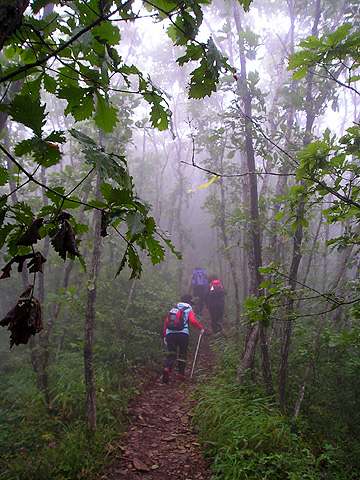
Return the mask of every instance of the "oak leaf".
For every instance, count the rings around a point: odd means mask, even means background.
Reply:
[[[41,237],[39,233],[39,229],[43,224],[44,219],[42,218],[38,218],[34,220],[33,220],[29,227],[27,229],[17,242],[18,245],[30,246],[37,243],[37,241],[41,239]]]
[[[141,471],[149,472],[150,470],[150,468],[144,463],[140,460],[136,458],[133,459],[133,464],[136,470]]]
[[[36,252],[28,264],[29,272],[32,273],[40,272],[41,273],[43,272],[42,267],[43,263],[44,263],[48,260],[40,253],[42,252]]]
[[[10,338],[10,350],[13,345],[26,344],[31,336],[41,331],[43,327],[40,302],[35,298],[30,295],[33,289],[33,285],[30,285],[21,296],[20,300],[17,303],[5,316],[0,322],[1,327],[7,326],[11,333]]]
[[[75,256],[79,256],[79,252],[77,248],[75,236],[72,226],[68,220],[64,220],[61,227],[60,231],[52,237],[51,242],[56,252],[58,252],[60,256],[64,260],[66,260],[66,254],[68,253]]]
[[[25,255],[18,255],[14,257],[1,269],[3,273],[0,277],[2,279],[9,278],[13,263],[18,263],[18,272],[21,273],[23,269],[23,265],[26,260],[31,259],[28,265],[29,271],[30,273],[41,272],[42,274],[42,264],[48,260],[39,252],[35,252],[37,253],[33,253]]]

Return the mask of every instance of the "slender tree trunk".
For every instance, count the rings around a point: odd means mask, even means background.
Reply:
[[[220,179],[220,194],[221,216],[220,223],[222,238],[224,243],[225,251],[225,257],[229,262],[234,288],[234,294],[236,311],[235,312],[236,338],[236,342],[238,338],[238,328],[240,321],[240,306],[239,289],[236,266],[234,260],[233,256],[229,250],[229,244],[228,237],[226,229],[226,205],[225,190],[222,176]],[[227,142],[227,135],[223,142],[223,146],[220,158],[220,173],[223,174],[223,160],[225,151],[225,147]]]
[[[303,278],[302,279],[302,283],[306,284],[307,279],[310,269],[314,254],[316,243],[317,242],[322,224],[323,219],[322,212],[321,213],[319,219],[318,225],[313,240],[312,246],[308,260],[306,266]],[[299,300],[297,304],[297,308],[299,307],[300,299]]]
[[[90,274],[90,282],[91,288],[88,288],[87,297],[87,305],[85,326],[84,349],[85,382],[86,392],[86,419],[88,428],[93,430],[97,428],[96,407],[96,393],[93,358],[95,314],[95,304],[101,251],[101,212],[96,210],[94,214],[95,218],[94,233],[94,241]],[[100,198],[99,188],[100,186],[100,178],[98,175],[97,182],[97,197]]]
[[[274,394],[274,390],[272,377],[271,366],[268,344],[268,329],[261,324],[259,327],[260,347],[261,361],[262,373],[265,386],[266,395],[271,396]]]
[[[239,3],[233,2],[235,23],[239,37],[239,48],[241,69],[240,73],[239,86],[242,92],[241,100],[243,105],[244,115],[244,120],[246,159],[249,183],[250,203],[250,228],[251,248],[248,254],[250,277],[250,294],[258,297],[260,293],[259,289],[262,278],[259,269],[262,265],[262,258],[259,215],[257,179],[255,172],[255,157],[253,144],[252,125],[252,98],[246,87],[246,76],[247,78],[245,50],[241,35],[243,31],[241,24]],[[237,377],[239,382],[242,382],[243,373],[254,365],[255,351],[257,341],[259,337],[260,325],[256,325],[252,329],[245,347],[241,361],[238,370]],[[272,383],[267,341],[265,331],[262,329],[261,334],[262,339],[261,350],[262,369],[265,385],[270,386]],[[267,363],[265,366],[263,362]]]
[[[285,315],[282,327],[282,340],[279,364],[277,388],[278,404],[285,408],[286,404],[286,386],[287,380],[288,360],[290,349],[293,324],[291,317],[294,311],[294,301],[290,300],[285,310]],[[302,256],[301,248],[303,237],[303,226],[300,221],[295,231],[292,258],[290,269],[289,284],[292,292],[296,287],[299,267]],[[314,104],[313,95],[313,73],[308,73],[306,87],[306,121],[304,145],[308,145],[311,140],[311,136],[313,124],[317,111]],[[316,36],[321,10],[321,0],[317,0],[314,21],[312,29],[312,35]],[[296,211],[298,218],[304,216],[306,206],[304,201],[300,201]]]
[[[178,233],[179,237],[179,248],[182,255],[184,251],[184,234],[183,225],[186,225],[181,220],[184,214],[182,210],[183,205],[184,191],[184,178],[182,170],[181,157],[181,145],[177,150],[177,173],[179,193],[177,200],[177,210],[175,216],[178,220],[176,226]],[[181,294],[186,283],[186,279],[184,279],[184,262],[179,262],[178,284],[178,288],[179,294]]]
[[[12,175],[10,175],[11,171],[12,171],[13,165],[11,161],[7,156],[6,159],[7,170],[9,174],[9,183],[11,195],[11,200],[13,204],[14,205],[18,203],[18,199],[16,189],[16,185],[13,179]],[[4,113],[0,112],[0,126],[1,127],[1,115],[5,115],[4,119],[5,121],[3,127],[6,133],[5,136],[5,143],[9,151],[10,149],[10,145],[9,130],[8,126],[6,122],[7,117]],[[3,130],[0,128],[0,132]]]
[[[286,386],[288,362],[291,342],[291,336],[293,324],[291,317],[294,309],[294,300],[289,301],[285,311],[285,315],[282,327],[282,339],[280,357],[278,376],[278,404],[285,407],[286,399]],[[289,284],[292,292],[296,287],[299,264],[302,256],[301,251],[301,246],[303,234],[303,228],[300,223],[295,232],[292,260],[290,271],[290,277]],[[304,208],[303,203],[297,208]]]

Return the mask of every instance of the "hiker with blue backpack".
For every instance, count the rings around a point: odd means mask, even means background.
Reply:
[[[194,309],[194,310],[197,315],[201,315],[202,313],[205,301],[205,297],[208,283],[207,278],[206,271],[200,267],[196,267],[192,273],[191,279],[191,283],[193,291],[193,296],[198,298],[198,302]]]
[[[169,381],[170,374],[179,351],[178,362],[178,378],[181,380],[185,380],[185,370],[187,353],[189,341],[189,323],[200,330],[200,335],[202,336],[204,332],[203,327],[199,324],[195,318],[194,312],[192,308],[193,303],[191,294],[182,294],[180,301],[167,315],[164,325],[164,344],[167,345],[169,353],[166,359],[162,377],[163,382],[167,384]]]
[[[225,298],[226,292],[216,274],[212,275],[209,275],[207,288],[205,298],[205,302],[207,306],[211,319],[213,332],[216,333],[222,331],[223,317],[224,310],[225,304]]]

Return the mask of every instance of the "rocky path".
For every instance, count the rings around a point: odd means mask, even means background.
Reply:
[[[212,475],[208,462],[204,459],[203,450],[196,434],[196,429],[192,422],[192,410],[195,401],[191,398],[191,393],[198,381],[205,381],[214,363],[214,357],[209,345],[210,321],[206,311],[200,323],[205,327],[205,334],[202,338],[192,379],[189,379],[196,345],[189,348],[189,352],[186,372],[188,380],[182,381],[177,379],[177,372],[174,368],[167,385],[162,382],[160,368],[155,377],[149,380],[128,412],[132,420],[124,435],[123,441],[116,448],[116,460],[108,473],[101,478],[105,480],[131,480],[135,479],[154,480],[210,480]],[[191,332],[194,339],[198,339],[198,330],[193,328]]]

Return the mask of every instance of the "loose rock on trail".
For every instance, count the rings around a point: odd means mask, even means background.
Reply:
[[[121,444],[116,447],[116,459],[110,470],[101,479],[106,480],[131,480],[135,479],[154,480],[210,480],[212,473],[209,466],[209,462],[204,458],[204,452],[196,433],[196,427],[192,422],[192,409],[195,405],[195,401],[191,397],[191,393],[197,381],[203,381],[210,372],[214,362],[214,356],[209,345],[211,325],[207,310],[204,310],[203,317],[199,320],[205,329],[205,334],[202,338],[196,361],[193,379],[189,379],[196,345],[189,348],[186,372],[187,380],[183,381],[177,378],[177,366],[175,364],[168,384],[162,383],[162,367],[157,373],[156,377],[151,378],[144,387],[141,393],[135,400],[133,405],[127,412],[132,417],[131,423],[126,430]],[[192,328],[191,333],[193,339],[199,335],[197,328]]]

